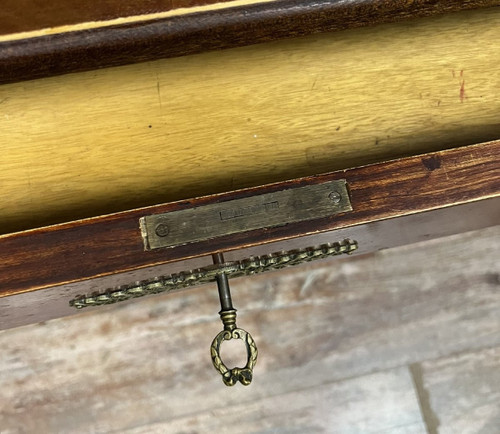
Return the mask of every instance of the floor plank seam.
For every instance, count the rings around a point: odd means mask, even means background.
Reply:
[[[430,404],[429,394],[424,385],[421,365],[426,362],[431,362],[439,360],[457,357],[467,354],[474,353],[500,348],[500,345],[493,345],[442,355],[438,357],[425,359],[415,362],[407,364],[388,366],[383,369],[376,369],[332,380],[320,385],[332,385],[354,380],[368,376],[392,371],[405,368],[409,370],[410,376],[414,385],[417,398],[421,412],[428,434],[439,434],[438,428],[440,424],[439,420]],[[269,398],[288,394],[297,393],[313,389],[319,385],[311,385],[304,387],[294,388],[274,394],[270,394],[256,398],[259,399]],[[178,420],[197,415],[199,412],[188,412],[176,416],[171,420]],[[206,410],[208,412],[217,411],[225,407],[213,407]],[[239,404],[248,402],[240,399]],[[249,397],[250,403],[256,397]]]
[[[429,392],[425,387],[423,377],[423,371],[420,363],[412,363],[408,367],[413,383],[422,418],[426,427],[428,434],[439,434],[440,421],[431,405]]]

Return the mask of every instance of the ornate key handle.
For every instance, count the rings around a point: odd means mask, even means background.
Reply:
[[[214,339],[211,346],[211,355],[213,364],[216,369],[222,375],[224,384],[231,387],[239,381],[246,386],[251,383],[253,375],[253,369],[256,363],[258,354],[256,345],[250,334],[244,330],[236,327],[235,321],[236,319],[236,310],[222,311],[220,313],[225,329],[218,334]],[[240,339],[245,342],[247,351],[247,362],[244,368],[240,368],[236,367],[232,369],[228,369],[221,359],[220,354],[220,346],[223,341],[232,339]],[[232,325],[226,325],[230,321]]]
[[[256,345],[250,334],[246,331],[236,327],[236,309],[233,308],[232,303],[228,279],[227,274],[223,273],[216,277],[218,288],[221,307],[219,314],[223,323],[224,328],[214,339],[211,346],[211,356],[214,367],[222,376],[224,384],[228,386],[232,386],[239,382],[246,386],[251,383],[253,376],[253,369],[256,363],[258,354]],[[220,346],[224,340],[239,339],[244,341],[247,351],[247,362],[244,368],[236,368],[228,369],[220,357]],[[214,264],[220,264],[224,263],[223,255],[220,253],[213,255]]]

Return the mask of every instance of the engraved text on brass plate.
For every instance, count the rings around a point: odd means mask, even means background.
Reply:
[[[236,234],[258,229],[275,227],[293,223],[308,221],[327,217],[352,210],[345,180],[336,180],[319,184],[297,187],[293,187],[274,192],[262,194],[160,214],[147,216],[140,219],[141,230],[146,250],[183,245],[207,240],[227,235]]]

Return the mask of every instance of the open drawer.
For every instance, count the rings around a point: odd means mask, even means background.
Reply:
[[[500,12],[497,1],[365,2],[235,1],[164,11],[137,10],[128,17],[99,16],[102,22],[75,23],[64,16],[41,30],[32,23],[0,37],[0,102],[3,206],[0,212],[0,329],[76,313],[75,308],[124,300],[161,291],[151,283],[158,275],[181,280],[210,265],[212,254],[223,252],[228,263],[243,264],[246,258],[310,248],[349,239],[356,254],[498,224],[500,220],[500,79],[499,68]],[[160,289],[169,290],[190,286],[182,283]]]

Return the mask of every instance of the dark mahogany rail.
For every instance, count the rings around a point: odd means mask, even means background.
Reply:
[[[278,0],[272,1],[169,17],[75,31],[67,31],[50,35],[0,42],[0,84],[61,74],[147,61],[265,42],[278,39],[308,35],[313,33],[339,30],[472,9],[499,6],[500,0],[316,0]],[[59,0],[53,3],[60,6],[59,15],[49,16],[52,9],[42,5],[53,2],[19,1],[12,0],[3,5],[0,15],[0,33],[18,30],[25,30],[62,24],[114,18],[168,10],[174,8],[215,2],[209,0],[159,3],[155,0],[133,1],[134,7],[125,7],[121,1],[106,2],[106,8],[97,0],[82,2],[85,6],[68,7],[69,0]],[[17,13],[21,4],[26,15]],[[14,26],[12,20],[20,21]],[[94,8],[86,7],[95,4]]]

